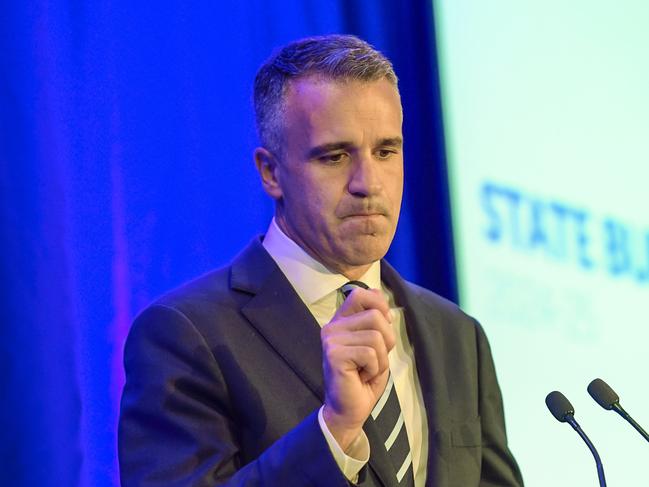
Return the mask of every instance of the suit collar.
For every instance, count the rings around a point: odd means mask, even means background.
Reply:
[[[310,306],[335,292],[348,281],[344,276],[334,273],[312,257],[280,229],[273,217],[263,242],[263,246],[277,264],[307,306]],[[336,301],[335,296],[330,306],[335,309]]]
[[[326,322],[332,317],[337,307],[336,296],[338,289],[350,280],[342,274],[332,271],[314,258],[281,230],[273,217],[263,241],[263,246],[280,268],[301,298],[310,309],[317,303],[327,300],[330,313],[327,317]],[[380,261],[375,261],[363,276],[358,279],[372,288],[380,289]]]
[[[275,272],[279,270],[262,245],[262,236],[256,236],[234,259],[230,268],[230,285],[232,289],[245,292],[251,294],[255,294],[263,287],[266,280]]]

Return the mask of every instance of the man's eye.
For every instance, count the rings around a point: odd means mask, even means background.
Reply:
[[[379,159],[386,159],[393,155],[396,151],[389,149],[379,149],[376,153]]]
[[[335,164],[339,163],[343,161],[345,157],[345,153],[336,153],[332,154],[329,154],[321,157],[320,160],[324,163]]]

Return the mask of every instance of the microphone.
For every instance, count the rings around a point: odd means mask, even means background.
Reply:
[[[642,435],[645,440],[649,441],[649,436],[645,430],[625,411],[619,403],[619,397],[611,387],[606,382],[599,378],[596,378],[589,384],[587,389],[592,398],[603,408],[606,410],[613,410],[628,422]]]
[[[574,408],[567,398],[560,391],[553,391],[547,395],[545,401],[548,408],[554,417],[560,422],[567,422],[576,431],[586,444],[590,450],[595,460],[597,469],[600,487],[606,487],[606,482],[602,463],[598,453],[593,444],[581,428],[574,418]]]

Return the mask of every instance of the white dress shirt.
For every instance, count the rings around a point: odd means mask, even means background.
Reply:
[[[367,284],[370,288],[383,290],[393,311],[393,324],[396,335],[396,345],[389,353],[390,369],[403,415],[412,455],[415,487],[423,487],[425,483],[428,447],[428,436],[427,421],[420,384],[417,376],[413,350],[407,335],[403,309],[396,308],[392,292],[382,284],[380,276],[380,261],[375,261],[359,280]],[[343,300],[339,288],[350,280],[341,274],[333,273],[313,258],[281,231],[273,218],[263,242],[263,246],[269,253],[321,327],[330,322]],[[370,451],[369,442],[363,431],[346,451],[342,450],[327,427],[322,417],[322,407],[318,416],[320,426],[337,463],[346,477],[353,482],[357,480],[358,473],[368,460]]]

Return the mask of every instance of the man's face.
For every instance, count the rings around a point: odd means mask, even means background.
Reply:
[[[276,218],[281,229],[313,257],[330,269],[341,273],[352,279],[360,277],[371,263],[385,256],[394,235],[399,215],[403,188],[402,115],[399,93],[386,79],[371,82],[323,80],[314,76],[291,82],[285,100],[284,127],[284,149],[275,170],[278,189]]]

